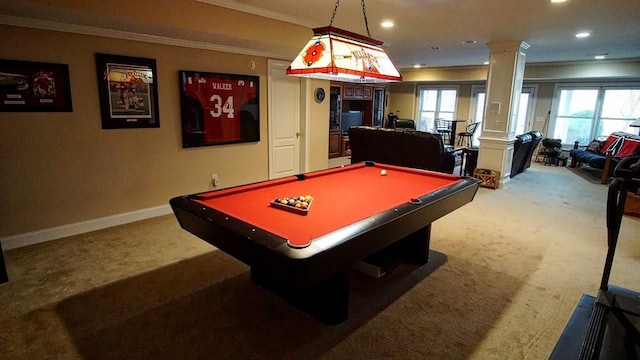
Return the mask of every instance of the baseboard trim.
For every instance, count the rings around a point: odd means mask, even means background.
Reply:
[[[169,204],[155,207],[89,220],[36,231],[0,238],[3,250],[13,249],[71,236],[120,225],[173,213]]]

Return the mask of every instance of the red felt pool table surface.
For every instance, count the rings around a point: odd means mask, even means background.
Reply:
[[[282,237],[293,247],[304,247],[316,238],[386,210],[393,208],[412,200],[458,183],[462,178],[453,175],[381,164],[370,166],[360,163],[332,169],[306,174],[303,181],[295,176],[199,194],[196,201],[241,220],[254,226]],[[308,194],[314,198],[306,216],[270,206],[270,202],[278,198],[299,196]],[[381,176],[381,170],[387,170],[387,176]]]

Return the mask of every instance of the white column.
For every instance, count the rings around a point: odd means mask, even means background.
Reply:
[[[523,41],[505,43],[489,44],[490,52],[490,60],[487,83],[486,101],[483,120],[481,126],[480,142],[477,168],[496,170],[500,172],[500,184],[509,179],[513,155],[513,144],[515,140],[515,128],[517,121],[518,109],[524,74],[526,51],[530,46]]]

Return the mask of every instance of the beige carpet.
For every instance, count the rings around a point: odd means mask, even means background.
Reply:
[[[387,277],[377,280],[353,273],[350,320],[337,326],[322,325],[249,281],[248,267],[179,228],[172,215],[5,252],[10,282],[0,286],[0,359],[383,359],[548,359],[582,293],[595,294],[600,280],[606,249],[605,202],[607,187],[591,182],[566,168],[534,165],[498,190],[481,188],[472,203],[433,223],[431,263],[424,267],[403,265]],[[624,217],[611,283],[633,289],[640,289],[640,267],[639,218]]]

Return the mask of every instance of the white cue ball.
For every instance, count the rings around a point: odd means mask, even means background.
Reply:
[[[386,170],[381,170],[381,172],[380,172],[382,176],[384,176],[388,173],[387,172]]]

